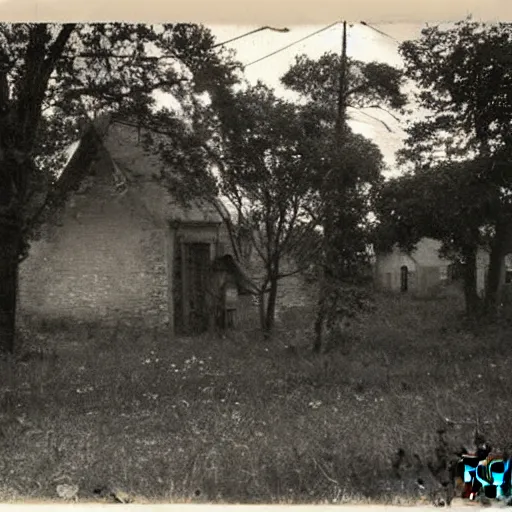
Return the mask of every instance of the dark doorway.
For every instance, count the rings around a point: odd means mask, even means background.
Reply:
[[[407,292],[408,290],[408,270],[407,266],[402,266],[401,269],[401,291],[403,292]]]
[[[210,253],[211,247],[209,243],[182,243],[176,263],[175,286],[175,310],[177,314],[176,330],[191,334],[198,334],[205,331],[208,326],[208,315],[206,298],[210,268]]]

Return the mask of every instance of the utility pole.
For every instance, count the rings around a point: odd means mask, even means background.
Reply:
[[[314,325],[315,337],[313,345],[313,351],[317,353],[320,352],[323,341],[324,322],[327,316],[327,311],[330,295],[328,283],[331,279],[330,272],[330,244],[333,227],[332,228],[333,213],[331,209],[331,203],[328,197],[328,184],[327,179],[332,172],[338,171],[338,179],[343,180],[342,158],[343,154],[343,140],[346,133],[347,85],[347,22],[343,20],[342,42],[339,73],[339,81],[337,114],[334,137],[334,144],[336,159],[333,163],[334,167],[329,171],[324,178],[324,184],[322,193],[324,197],[323,248],[322,252],[324,261],[321,270],[319,285],[319,301],[317,307],[317,312]]]
[[[338,114],[336,126],[336,133],[339,143],[343,134],[346,122],[346,107],[347,75],[347,22],[343,21],[342,43],[340,63],[339,88],[338,105]]]

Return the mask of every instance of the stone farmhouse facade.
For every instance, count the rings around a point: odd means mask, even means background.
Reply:
[[[140,140],[146,130],[128,120],[105,117],[92,122],[83,132],[57,182],[57,192],[67,199],[57,221],[43,225],[41,238],[32,244],[29,257],[21,264],[19,279],[19,308],[24,315],[43,317],[47,319],[68,319],[74,322],[131,322],[144,321],[144,325],[176,332],[200,332],[207,327],[209,272],[214,261],[230,253],[230,244],[224,221],[229,214],[220,200],[215,204],[197,201],[185,207],[177,202],[157,178],[165,164],[157,155],[147,151]],[[235,288],[234,296],[252,293],[251,284],[242,270],[230,261],[228,265],[217,265],[221,279],[219,287],[231,283]]]
[[[423,237],[417,245],[416,250],[409,254],[396,247],[390,252],[376,253],[374,261],[374,277],[376,289],[407,293],[418,296],[428,296],[433,294],[449,285],[457,286],[459,281],[456,268],[450,261],[439,256],[441,245],[439,241]],[[487,273],[489,264],[489,253],[481,249],[477,256],[477,291],[482,296],[485,290]],[[504,284],[512,284],[512,255],[508,254],[506,259],[502,277]]]

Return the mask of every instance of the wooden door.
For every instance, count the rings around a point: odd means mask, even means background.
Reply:
[[[207,303],[208,283],[211,259],[210,260],[211,248],[209,243],[183,243],[182,248],[182,292],[183,326],[185,331],[195,334],[203,333],[208,327],[208,312]]]

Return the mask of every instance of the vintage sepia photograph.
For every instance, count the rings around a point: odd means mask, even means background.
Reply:
[[[0,503],[50,502],[57,504],[249,504],[419,507],[512,506],[512,412],[508,393],[512,380],[512,23],[467,12],[457,17],[394,21],[368,13],[366,18],[344,17],[342,9],[324,22],[223,22],[205,19],[144,21],[117,19],[93,21],[0,21]]]

